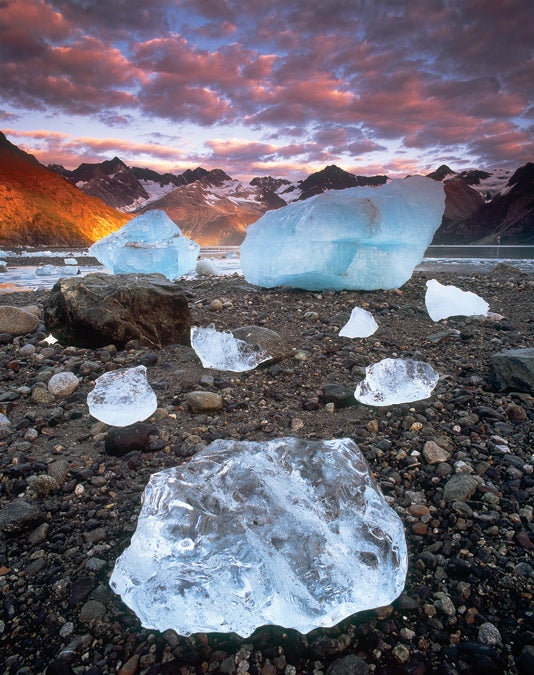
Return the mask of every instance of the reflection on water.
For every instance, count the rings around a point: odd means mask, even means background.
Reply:
[[[453,273],[470,274],[489,272],[499,262],[507,263],[530,274],[534,274],[534,246],[457,246],[430,246],[425,253],[425,257],[416,270],[428,273],[449,272]],[[45,277],[36,275],[37,266],[12,266],[7,256],[7,271],[0,274],[0,295],[20,291],[47,289],[52,287],[60,275],[52,275]],[[199,258],[212,258],[222,275],[241,274],[239,258],[239,247],[212,246],[214,247],[202,247]],[[83,257],[87,255],[87,251],[77,252],[82,275],[92,272],[110,272],[101,266],[84,265]],[[45,252],[46,257],[65,256],[65,252]],[[187,278],[193,278],[197,275],[192,273]]]

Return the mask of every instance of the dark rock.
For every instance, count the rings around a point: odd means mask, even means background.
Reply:
[[[81,347],[97,348],[112,344],[122,349],[130,340],[139,340],[140,345],[160,348],[169,344],[189,344],[191,317],[186,297],[180,287],[158,274],[127,274],[109,275],[100,273],[79,277],[60,279],[54,286],[44,304],[44,319],[46,327],[60,342]]]
[[[109,455],[118,457],[123,456],[133,451],[145,451],[149,443],[149,436],[153,426],[144,422],[139,422],[129,426],[120,428],[113,428],[108,431],[105,440],[105,452]]]
[[[327,384],[323,385],[323,397],[325,403],[333,402],[336,408],[344,408],[358,404],[354,396],[354,389],[343,385],[333,383],[335,384]]]
[[[326,670],[326,675],[367,675],[369,671],[369,668],[366,662],[362,659],[354,654],[348,654],[348,655],[335,660]]]
[[[459,656],[473,668],[472,672],[478,675],[501,675],[504,671],[504,665],[503,661],[495,649],[479,642],[470,641],[459,644],[458,648]]]
[[[523,649],[517,662],[518,672],[522,675],[529,675],[534,672],[534,645],[526,645]]]
[[[519,349],[507,350],[491,356],[491,361],[492,377],[495,384],[499,391],[508,391],[512,390],[530,393],[534,393],[534,348]]]
[[[44,519],[41,511],[37,506],[22,499],[16,499],[5,506],[0,512],[0,535],[8,535],[17,534],[22,531],[34,526]]]

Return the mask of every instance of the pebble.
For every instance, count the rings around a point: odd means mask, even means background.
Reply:
[[[478,634],[478,638],[481,643],[488,645],[502,645],[502,639],[499,631],[495,625],[490,622],[485,622],[479,627]]]
[[[79,385],[80,381],[74,373],[70,372],[61,372],[53,375],[48,382],[48,391],[55,397],[66,397],[73,393]]]
[[[451,458],[451,453],[447,450],[439,445],[433,440],[428,440],[425,444],[423,448],[423,455],[429,464],[434,464],[443,462],[447,462]]]
[[[476,479],[466,473],[460,473],[452,476],[447,482],[444,487],[443,492],[444,499],[449,502],[460,501],[467,501],[473,496],[478,486],[478,483]]]
[[[221,395],[217,393],[202,391],[193,391],[186,394],[186,399],[193,413],[217,412],[223,409],[223,400]]]

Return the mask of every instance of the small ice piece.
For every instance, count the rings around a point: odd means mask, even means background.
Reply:
[[[191,331],[191,345],[205,368],[238,372],[252,370],[261,363],[273,358],[267,351],[255,349],[253,345],[234,337],[230,331],[218,332],[212,323],[206,328],[192,326]]]
[[[426,282],[427,288],[425,298],[425,302],[428,313],[431,319],[435,322],[451,316],[468,316],[479,315],[486,316],[489,310],[489,305],[483,298],[472,292],[468,291],[464,291],[453,285],[443,285],[434,278]]]
[[[422,176],[412,176],[401,180],[393,180],[380,187],[357,187],[340,190],[331,190],[302,201],[297,201],[279,209],[267,211],[261,218],[247,228],[246,237],[240,248],[241,268],[247,281],[263,287],[288,286],[310,290],[337,289],[369,290],[397,288],[408,281],[441,223],[445,204],[444,184]]]
[[[428,398],[436,385],[439,378],[438,374],[431,365],[424,362],[407,359],[397,359],[387,358],[371,365],[366,368],[366,377],[357,385],[354,396],[361,403],[374,406],[385,406],[410,402]]]
[[[152,415],[157,407],[157,400],[156,395],[147,381],[145,365],[132,368],[106,372],[96,379],[94,389],[89,393],[87,400],[90,414],[97,419],[111,426],[124,427],[146,419]]]
[[[78,274],[79,268],[73,265],[57,266],[49,264],[46,264],[38,268],[37,268],[35,272],[36,276],[75,276]]]
[[[215,262],[212,259],[206,258],[204,259],[200,259],[196,262],[195,269],[196,273],[200,275],[207,276],[219,276],[220,272]]]
[[[339,332],[340,336],[351,338],[365,338],[370,336],[377,330],[378,326],[372,314],[360,307],[355,307],[352,311],[349,321],[343,326]]]
[[[198,632],[235,632],[241,636],[250,636],[258,626],[273,624],[306,632],[315,628],[331,626],[357,612],[390,604],[403,590],[407,568],[407,549],[402,521],[384,499],[358,446],[351,439],[311,440],[288,437],[261,442],[217,440],[191,458],[190,462],[152,475],[145,491],[142,509],[129,547],[117,559],[109,585],[138,616],[144,627],[161,631],[172,629],[182,636]]]
[[[194,269],[200,248],[197,243],[185,237],[178,226],[171,220],[163,210],[151,210],[134,218],[117,231],[101,239],[90,247],[89,254],[95,257],[115,274],[124,273],[161,273],[172,281]]]
[[[69,258],[64,258],[64,264],[67,265],[78,265],[78,262],[76,258],[72,257],[67,257]]]

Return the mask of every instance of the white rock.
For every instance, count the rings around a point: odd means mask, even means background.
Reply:
[[[56,397],[62,397],[69,396],[79,385],[80,381],[74,373],[66,371],[52,375],[48,383],[48,391]]]
[[[426,283],[427,289],[425,297],[425,302],[428,313],[431,319],[435,322],[451,316],[465,316],[486,315],[489,309],[489,305],[483,298],[472,292],[468,291],[464,291],[453,285],[445,286],[433,278]]]
[[[366,378],[358,384],[354,395],[357,400],[365,404],[375,406],[385,406],[421,400],[429,397],[439,379],[438,374],[428,363],[406,359],[394,359],[388,358],[366,367]]]
[[[349,321],[343,326],[339,332],[340,337],[341,336],[352,338],[365,338],[370,336],[377,330],[378,326],[372,314],[360,307],[355,307],[352,311]]]
[[[108,425],[122,427],[144,420],[154,413],[157,407],[157,397],[147,381],[145,365],[138,367],[107,372],[96,379],[93,391],[89,393],[87,400],[90,414],[97,419]]]
[[[311,441],[288,437],[262,442],[218,440],[192,457],[190,463],[153,474],[145,491],[142,510],[130,545],[117,560],[109,584],[136,613],[144,627],[163,631],[170,628],[183,636],[198,632],[231,631],[247,637],[260,625],[274,624],[307,632],[316,627],[331,626],[355,612],[390,604],[403,590],[407,567],[407,551],[402,521],[388,505],[373,479],[361,452],[351,439]]]

